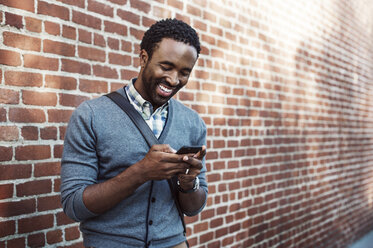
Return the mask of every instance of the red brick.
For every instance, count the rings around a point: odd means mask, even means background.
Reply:
[[[59,101],[60,105],[65,106],[71,106],[76,107],[80,105],[83,102],[89,99],[89,97],[76,95],[74,94],[61,94],[63,93],[59,94]]]
[[[79,46],[78,49],[78,54],[80,58],[96,61],[105,62],[106,58],[106,54],[105,51],[98,49],[89,47]]]
[[[46,159],[51,157],[51,150],[49,145],[28,145],[26,146],[22,146],[16,147],[15,152],[15,156],[16,160],[20,161],[25,160],[35,160]]]
[[[31,12],[35,12],[34,5],[34,0],[24,0],[20,2],[21,1],[7,0],[1,0],[1,4],[6,6],[20,9],[25,10]]]
[[[149,18],[145,16],[142,16],[142,22],[144,26],[148,28],[153,24],[157,21],[154,19]]]
[[[43,43],[43,51],[46,53],[50,53],[57,54],[65,56],[71,57],[75,56],[75,45],[68,44],[66,43],[49,40],[44,40]]]
[[[107,93],[108,91],[108,84],[106,81],[90,80],[80,79],[79,90],[90,93]]]
[[[114,10],[113,9],[113,8],[106,4],[101,3],[97,1],[92,0],[88,0],[88,11],[96,12],[96,13],[111,17],[113,17]]]
[[[19,139],[19,131],[18,127],[14,126],[0,126],[0,141],[15,141]]]
[[[54,182],[54,192],[59,193],[60,193],[60,190],[61,182],[60,178],[57,178],[53,180]]]
[[[23,90],[22,93],[22,102],[27,105],[49,106],[56,106],[57,102],[57,97],[56,93],[46,92],[40,92]]]
[[[106,44],[105,37],[99,34],[95,33],[94,36],[94,45],[104,47],[106,47]]]
[[[26,247],[25,243],[25,239],[23,236],[22,238],[18,238],[10,239],[7,240],[7,247]]]
[[[62,208],[60,195],[57,195],[53,196],[39,197],[37,200],[37,208],[38,212],[50,210],[53,210]]]
[[[57,140],[57,128],[55,127],[44,127],[46,128],[41,128],[40,131],[40,135],[41,139],[46,140]]]
[[[38,163],[34,165],[34,176],[37,177],[54,176],[58,176],[60,173],[60,163],[58,162],[48,162],[44,163]]]
[[[118,75],[117,70],[114,69],[110,67],[106,66],[97,65],[93,65],[93,73],[95,76],[107,78],[118,79]]]
[[[5,24],[8,25],[12,26],[18,29],[22,29],[23,27],[23,18],[22,16],[7,12],[5,14]]]
[[[44,247],[45,245],[45,234],[43,233],[38,233],[36,234],[31,234],[27,237],[27,241],[28,247]]]
[[[0,180],[12,180],[17,179],[30,178],[31,176],[32,168],[30,164],[12,164],[10,165],[0,165]],[[1,148],[0,146],[0,150],[1,152]],[[1,154],[0,156],[1,158]]]
[[[139,72],[130,70],[124,69],[122,70],[121,71],[121,79],[124,80],[129,80],[139,75],[138,74],[138,73]]]
[[[38,140],[39,134],[38,128],[33,126],[24,126],[23,128],[22,126],[21,133],[22,137],[26,140]]]
[[[60,140],[64,140],[64,139],[66,132],[67,126],[59,126],[60,137],[59,138]]]
[[[59,64],[58,59],[42,56],[30,54],[25,54],[24,57],[24,66],[26,67],[44,70],[57,71],[58,69]]]
[[[1,221],[0,224],[0,238],[6,237],[7,236],[14,235],[15,233],[15,221]]]
[[[108,21],[104,21],[104,31],[107,32],[117,34],[124,36],[127,36],[127,26],[119,24],[119,23]]]
[[[45,31],[49,34],[57,36],[61,34],[60,25],[56,23],[48,21],[45,21],[44,23]]]
[[[60,212],[56,214],[57,224],[57,226],[62,226],[70,224],[75,223],[73,220],[66,216],[67,215],[63,212]]]
[[[83,29],[79,29],[78,32],[79,41],[89,44],[93,43],[92,42],[92,33]]]
[[[101,30],[101,21],[99,18],[79,12],[74,10],[73,13],[72,21],[76,23],[99,30]]]
[[[0,64],[2,64],[12,66],[20,66],[21,64],[21,55],[17,52],[15,52],[7,50],[0,49]]]
[[[90,64],[76,61],[67,59],[61,59],[62,65],[62,66],[61,70],[64,71],[73,73],[77,73],[86,75],[90,75],[91,73],[91,68]]]
[[[19,92],[17,91],[5,89],[1,89],[0,87],[0,105],[1,103],[6,104],[18,104],[19,102]]]
[[[27,30],[32,32],[41,33],[42,29],[42,21],[38,19],[30,17],[25,17],[26,28]]]
[[[163,19],[168,17],[171,16],[172,13],[170,9],[166,7],[162,7],[154,6],[153,8],[154,16],[159,17],[157,18],[161,18]]]
[[[31,86],[31,87],[35,86],[37,87],[42,85],[42,76],[41,74],[33,73],[18,71],[6,71],[4,76],[5,78],[5,84],[9,85],[20,86]]]
[[[136,39],[140,40],[142,39],[144,35],[144,31],[133,28],[130,28],[130,35],[136,38]]]
[[[125,66],[131,65],[132,60],[130,56],[126,55],[123,55],[115,53],[110,53],[109,56],[109,63],[111,64],[115,64]]]
[[[0,199],[12,198],[13,196],[13,191],[14,185],[12,184],[0,184]]]
[[[9,111],[9,120],[13,122],[24,123],[42,123],[46,121],[45,115],[44,111],[40,109],[18,108],[11,108]]]
[[[69,39],[75,40],[77,36],[76,32],[76,28],[71,26],[63,25],[62,30],[62,36]]]
[[[29,218],[20,219],[19,221],[18,232],[21,233],[27,233],[45,229],[53,227],[53,223],[54,219],[52,214],[47,214],[47,215],[31,217]]]
[[[62,236],[63,235],[62,230],[58,229],[59,230],[55,230],[47,232],[47,243],[49,244],[53,244],[58,243],[63,241]]]
[[[45,78],[45,86],[51,88],[61,89],[70,90],[75,90],[77,87],[77,81],[75,78],[71,77],[60,76],[52,75],[46,75]]]
[[[58,0],[56,1],[62,2],[66,4],[73,5],[81,8],[85,8],[85,0]]]
[[[36,210],[36,206],[35,199],[26,199],[28,200],[24,200],[9,202],[4,202],[0,203],[0,217],[8,217],[21,215],[26,214],[34,213]]]
[[[40,51],[41,49],[41,40],[38,38],[28,36],[20,34],[9,32],[4,32],[3,35],[3,44],[7,46],[18,48],[23,50]]]
[[[8,161],[12,160],[13,155],[13,151],[11,147],[0,146],[0,161]]]
[[[130,0],[130,3],[131,7],[136,9],[142,12],[146,13],[150,12],[151,6],[147,2],[138,0]]]
[[[202,17],[202,9],[200,8],[195,7],[189,4],[187,4],[187,13],[193,15],[193,16]]]
[[[49,110],[48,111],[48,118],[49,122],[60,122],[67,123],[69,120],[71,116],[73,111],[71,110],[63,110],[51,109]]]
[[[184,101],[194,101],[194,93],[182,91],[178,93],[179,100]]]
[[[29,196],[35,195],[48,193],[52,192],[52,185],[51,180],[47,179],[49,180],[30,181],[30,182],[23,183],[16,185],[16,189],[17,195],[18,197]]]
[[[38,0],[38,8],[37,10],[38,14],[46,15],[56,17],[66,21],[70,19],[69,9],[65,7],[53,4]]]
[[[122,20],[130,22],[136,25],[140,25],[140,16],[130,11],[127,11],[120,9],[117,10],[117,14]]]
[[[124,51],[128,52],[132,52],[133,48],[132,43],[127,41],[122,40],[121,43],[121,50]]]
[[[183,1],[177,0],[168,0],[168,4],[171,6],[176,8],[180,10],[183,10],[183,5],[184,7]]]
[[[201,235],[199,241],[200,239],[200,243],[206,243],[212,240],[213,240],[214,234],[213,232],[209,232],[209,233]]]
[[[78,227],[76,226],[74,227],[66,228],[65,231],[65,239],[68,241],[78,239],[80,236],[80,232]]]
[[[63,145],[54,145],[54,154],[53,152],[54,158],[58,158],[58,159],[62,158],[63,149]]]

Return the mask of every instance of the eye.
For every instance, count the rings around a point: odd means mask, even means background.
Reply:
[[[191,74],[190,73],[189,71],[182,71],[180,72],[181,76],[186,77],[187,77]]]
[[[164,71],[170,71],[172,68],[170,66],[164,65],[160,65],[161,69]]]

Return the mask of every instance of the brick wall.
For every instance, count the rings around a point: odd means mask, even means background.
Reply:
[[[207,163],[210,194],[207,207],[199,216],[187,218],[189,240],[193,247],[345,247],[373,228],[373,2],[366,0],[327,0],[323,1],[293,0],[272,1],[236,0],[95,0],[0,0],[0,247],[82,247],[78,226],[63,214],[59,200],[59,173],[64,134],[71,112],[83,101],[116,89],[137,74],[139,43],[144,31],[156,20],[167,17],[176,17],[189,23],[197,29],[203,45],[202,53],[187,88],[176,97],[199,112],[208,126],[208,150]]]

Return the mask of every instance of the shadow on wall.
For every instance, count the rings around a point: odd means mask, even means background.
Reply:
[[[355,8],[345,8],[335,5],[334,13],[338,13],[337,22],[330,30],[323,30],[326,35],[321,39],[322,44],[310,37],[299,44],[295,58],[296,64],[296,71],[297,85],[304,90],[302,94],[307,95],[299,110],[305,114],[299,121],[303,138],[306,142],[305,153],[308,165],[307,172],[309,180],[308,187],[309,194],[308,205],[312,206],[309,213],[312,218],[306,221],[311,228],[306,236],[310,238],[307,247],[344,247],[350,242],[368,231],[373,221],[368,195],[372,186],[368,178],[372,176],[372,165],[368,158],[372,148],[371,138],[367,135],[368,126],[365,119],[369,113],[368,108],[369,97],[365,92],[370,89],[366,86],[367,80],[361,80],[366,74],[360,63],[364,54],[369,54],[369,50],[358,52],[352,49],[361,45],[346,36],[348,24],[345,20]],[[370,217],[366,222],[365,226],[358,220],[363,216]],[[317,113],[317,115],[310,115],[306,113]],[[309,101],[310,97],[316,101]],[[352,16],[357,16],[354,11]],[[325,229],[317,232],[321,228]]]
[[[261,78],[263,87],[275,93],[264,93],[259,97],[278,100],[270,106],[266,106],[266,113],[257,113],[267,121],[266,132],[261,134],[263,138],[275,136],[279,162],[269,170],[276,172],[272,189],[277,189],[278,195],[276,204],[279,208],[274,214],[277,225],[275,231],[278,236],[276,243],[279,247],[292,247],[296,244],[300,247],[345,247],[349,243],[369,231],[369,225],[373,224],[372,211],[372,184],[369,180],[373,173],[373,168],[368,156],[372,149],[372,134],[368,131],[373,125],[365,120],[370,115],[369,108],[372,104],[369,82],[373,78],[365,78],[364,75],[373,75],[373,67],[362,68],[361,60],[364,55],[368,56],[370,51],[367,46],[354,50],[360,44],[346,35],[350,24],[346,23],[346,16],[352,15],[357,19],[355,11],[351,15],[352,8],[348,9],[335,2],[333,11],[339,15],[333,20],[339,25],[324,26],[322,32],[325,36],[317,37],[310,34],[298,43],[293,59],[295,72],[291,75],[278,65],[284,63],[281,59],[281,51],[277,51],[271,44],[271,40],[262,35],[261,39],[265,44],[263,51],[269,63],[263,66],[272,73]],[[272,231],[267,224],[249,231],[250,235],[254,232],[253,236]],[[366,225],[361,225],[360,216],[371,217],[365,221]],[[293,79],[288,78],[279,75],[285,75]]]

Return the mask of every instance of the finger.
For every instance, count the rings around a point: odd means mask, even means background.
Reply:
[[[202,147],[202,150],[195,154],[193,157],[200,159],[202,159],[206,154],[206,150],[207,152],[206,147],[204,144]]]
[[[198,169],[202,169],[203,166],[201,160],[191,157],[187,157],[185,158],[184,156],[183,161],[184,161],[190,165],[192,167]]]
[[[175,151],[170,145],[166,144],[156,144],[151,147],[151,150],[156,151],[164,152],[169,153],[176,153],[176,149]]]

